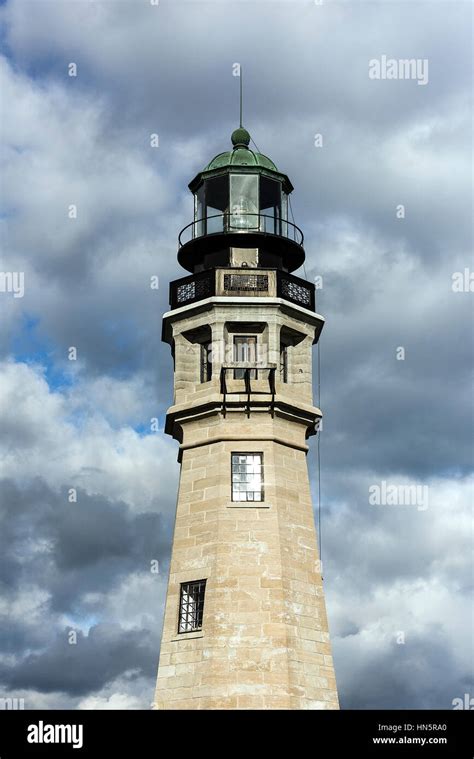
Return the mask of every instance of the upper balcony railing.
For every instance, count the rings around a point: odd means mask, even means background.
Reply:
[[[235,268],[217,267],[174,281],[170,283],[170,307],[174,309],[215,296],[266,298],[280,298],[315,312],[315,285],[312,283],[281,270],[262,268]]]
[[[192,240],[204,236],[241,233],[258,233],[286,238],[300,246],[303,246],[304,236],[300,228],[287,220],[264,214],[237,211],[233,213],[225,213],[209,216],[193,221],[181,230],[178,240],[180,248]]]

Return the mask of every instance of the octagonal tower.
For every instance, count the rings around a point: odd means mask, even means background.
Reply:
[[[338,709],[338,705],[307,467],[308,437],[316,433],[322,412],[313,405],[311,347],[318,341],[324,320],[315,310],[314,285],[292,274],[304,262],[303,233],[288,219],[288,197],[294,187],[269,158],[250,149],[250,134],[241,127],[232,134],[233,150],[217,155],[189,185],[194,197],[194,220],[180,232],[178,262],[192,274],[170,284],[170,310],[163,317],[163,339],[170,344],[174,361],[174,402],[167,414],[165,431],[178,441],[181,471],[155,702],[160,709]]]

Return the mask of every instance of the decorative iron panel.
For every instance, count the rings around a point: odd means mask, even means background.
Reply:
[[[176,289],[176,299],[177,303],[184,303],[191,300],[195,300],[196,287],[196,283],[193,281],[178,286]]]
[[[171,295],[170,304],[173,308],[183,304],[189,303],[205,299],[211,297],[215,294],[215,275],[214,271],[206,271],[184,279],[171,283]]]
[[[281,282],[281,291],[282,297],[306,307],[311,308],[312,304],[312,294],[309,288],[288,279],[282,277]]]
[[[214,294],[214,271],[211,274],[205,277],[196,279],[195,282],[195,300],[201,300],[205,298],[210,297]]]
[[[253,291],[268,292],[268,275],[244,274],[224,274],[224,289],[227,291]]]

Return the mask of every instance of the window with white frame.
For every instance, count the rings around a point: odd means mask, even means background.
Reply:
[[[263,453],[231,453],[232,501],[243,502],[260,502],[264,500],[263,477]]]

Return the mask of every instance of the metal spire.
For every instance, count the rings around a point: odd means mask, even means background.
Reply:
[[[240,67],[239,77],[240,87],[240,128],[244,127],[243,126],[242,116],[243,110],[243,84],[242,67]]]

